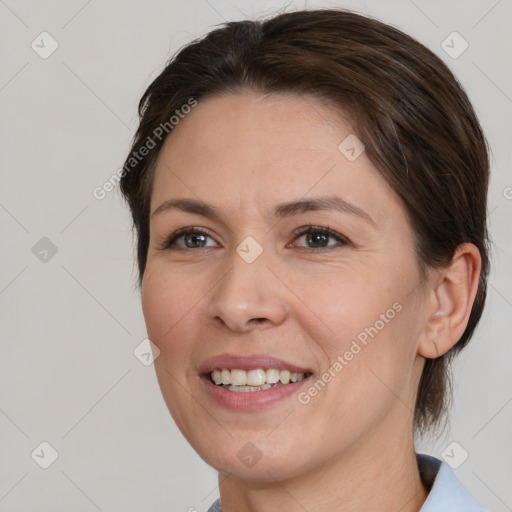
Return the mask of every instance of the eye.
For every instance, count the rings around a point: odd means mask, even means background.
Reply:
[[[306,237],[306,244],[312,244],[317,246],[309,247],[304,247],[312,252],[321,252],[335,248],[337,246],[344,246],[350,243],[347,239],[338,233],[328,228],[312,225],[300,228],[294,232],[294,241],[302,237]],[[202,228],[194,228],[188,227],[180,229],[169,236],[164,242],[161,248],[165,250],[182,250],[193,249],[197,250],[216,246],[216,244],[212,245],[207,245],[207,239],[213,240],[208,231]],[[334,239],[338,244],[328,244],[329,238]]]
[[[200,228],[183,228],[173,233],[173,234],[165,240],[162,249],[174,250],[200,249],[208,247],[205,243],[207,238],[211,238],[207,230]],[[184,245],[176,242],[183,241]]]
[[[337,246],[345,246],[350,243],[346,238],[331,229],[317,226],[309,226],[298,229],[295,233],[296,239],[306,236],[306,244],[312,244],[317,246],[315,247],[307,247],[313,252],[321,252],[335,248]],[[330,238],[334,239],[338,244],[328,245],[328,239]]]

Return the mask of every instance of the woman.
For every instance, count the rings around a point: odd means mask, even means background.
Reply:
[[[443,419],[448,398],[448,362],[467,344],[483,311],[488,271],[486,205],[489,166],[486,141],[469,100],[448,68],[428,49],[395,28],[351,12],[331,9],[285,13],[263,22],[231,22],[183,48],[149,87],[140,102],[140,124],[124,168],[121,187],[130,207],[138,239],[139,281],[148,336],[161,353],[154,363],[163,396],[178,427],[199,455],[219,472],[220,498],[210,511],[330,510],[482,511],[444,462],[415,452],[413,435],[435,429]]]

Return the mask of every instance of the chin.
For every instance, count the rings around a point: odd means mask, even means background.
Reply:
[[[249,431],[236,433],[231,437],[226,435],[209,437],[200,432],[186,435],[193,448],[206,463],[221,473],[228,474],[233,478],[253,482],[271,482],[287,480],[298,476],[314,464],[308,459],[301,433],[297,432],[301,439],[294,439],[291,435],[277,436],[271,441],[267,432],[259,432]]]
[[[267,483],[288,480],[298,476],[304,471],[303,464],[289,453],[285,454],[274,454],[271,459],[262,454],[260,459],[255,458],[252,460],[247,456],[244,462],[240,461],[236,453],[224,454],[213,454],[209,453],[202,457],[205,462],[221,473],[229,474],[231,478],[238,479],[245,481]]]

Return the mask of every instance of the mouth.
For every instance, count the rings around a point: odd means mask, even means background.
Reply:
[[[285,369],[271,368],[266,369],[260,368],[247,371],[240,369],[230,369],[224,368],[214,370],[208,374],[211,382],[215,385],[232,392],[254,392],[266,390],[276,387],[283,386],[293,383],[299,382],[312,375],[312,372],[297,372]]]
[[[313,375],[312,370],[277,358],[262,355],[240,356],[228,354],[224,354],[210,359],[202,364],[198,369],[204,389],[211,398],[218,404],[228,409],[242,411],[249,411],[268,407],[297,393],[302,387],[308,383]]]

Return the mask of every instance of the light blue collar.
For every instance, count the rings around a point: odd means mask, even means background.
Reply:
[[[457,478],[448,464],[428,455],[421,454],[417,454],[417,460],[421,478],[427,488],[431,487],[429,494],[420,511],[421,512],[486,512],[464,487]],[[434,471],[433,485],[431,475]]]

